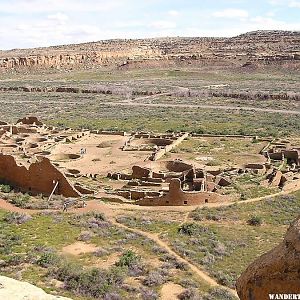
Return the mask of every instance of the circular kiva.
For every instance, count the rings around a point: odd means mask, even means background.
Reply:
[[[168,139],[158,138],[150,138],[148,139],[144,138],[140,138],[142,139],[134,139],[130,142],[131,146],[132,146],[151,145],[156,146],[154,145],[163,147],[169,145],[173,143],[173,141]]]

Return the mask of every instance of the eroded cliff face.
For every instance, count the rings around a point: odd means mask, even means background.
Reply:
[[[242,63],[248,63],[252,61],[270,62],[289,61],[300,61],[300,32],[272,31],[258,31],[231,38],[172,38],[128,40],[111,40],[92,43],[22,50],[0,51],[0,70],[39,68],[91,68],[99,66],[114,65],[125,65],[131,62],[187,60],[212,61],[221,60],[239,61]]]
[[[241,300],[262,300],[269,299],[269,294],[300,294],[300,216],[289,228],[283,242],[275,248],[252,263],[240,277],[237,282],[237,291]]]

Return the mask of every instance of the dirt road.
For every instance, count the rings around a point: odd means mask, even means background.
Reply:
[[[151,103],[129,102],[104,102],[106,103],[102,105],[113,106],[128,106],[143,107],[147,107],[170,108],[203,109],[227,110],[249,111],[253,111],[270,113],[287,114],[300,115],[300,111],[298,110],[286,110],[278,109],[262,108],[246,106],[222,105],[205,105],[183,104],[178,104],[156,103]]]
[[[147,103],[135,102],[138,100],[153,99],[153,96],[146,96],[148,97],[143,97],[132,100],[128,100],[121,102],[104,102],[100,104],[104,106],[112,106],[123,107],[130,106],[134,107],[167,108],[195,109],[201,109],[224,110],[245,111],[249,111],[271,113],[285,114],[294,115],[300,115],[300,110],[288,110],[267,108],[263,108],[247,106],[223,105],[189,104],[180,104],[158,103]],[[62,104],[67,105],[78,104],[80,101],[50,101],[46,101],[48,105],[60,105]],[[43,102],[31,100],[14,100],[9,103],[16,104],[40,104]],[[7,100],[3,101],[0,100],[0,103],[8,104]]]

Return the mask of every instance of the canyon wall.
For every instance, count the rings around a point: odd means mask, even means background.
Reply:
[[[247,64],[252,61],[262,61],[268,63],[272,62],[289,61],[300,61],[300,32],[276,31],[257,31],[230,38],[170,38],[148,39],[126,40],[111,40],[73,45],[68,45],[45,48],[27,49],[20,49],[5,51],[0,51],[0,70],[43,68],[91,68],[110,65],[123,66],[136,61],[171,61],[175,60],[186,61],[229,61]]]

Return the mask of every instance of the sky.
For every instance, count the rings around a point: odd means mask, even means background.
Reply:
[[[186,36],[193,36],[228,37],[255,30],[300,30],[300,0],[254,0],[250,1],[238,0],[117,0],[0,0],[0,49],[26,48],[96,41],[104,39],[125,38],[136,38]]]

